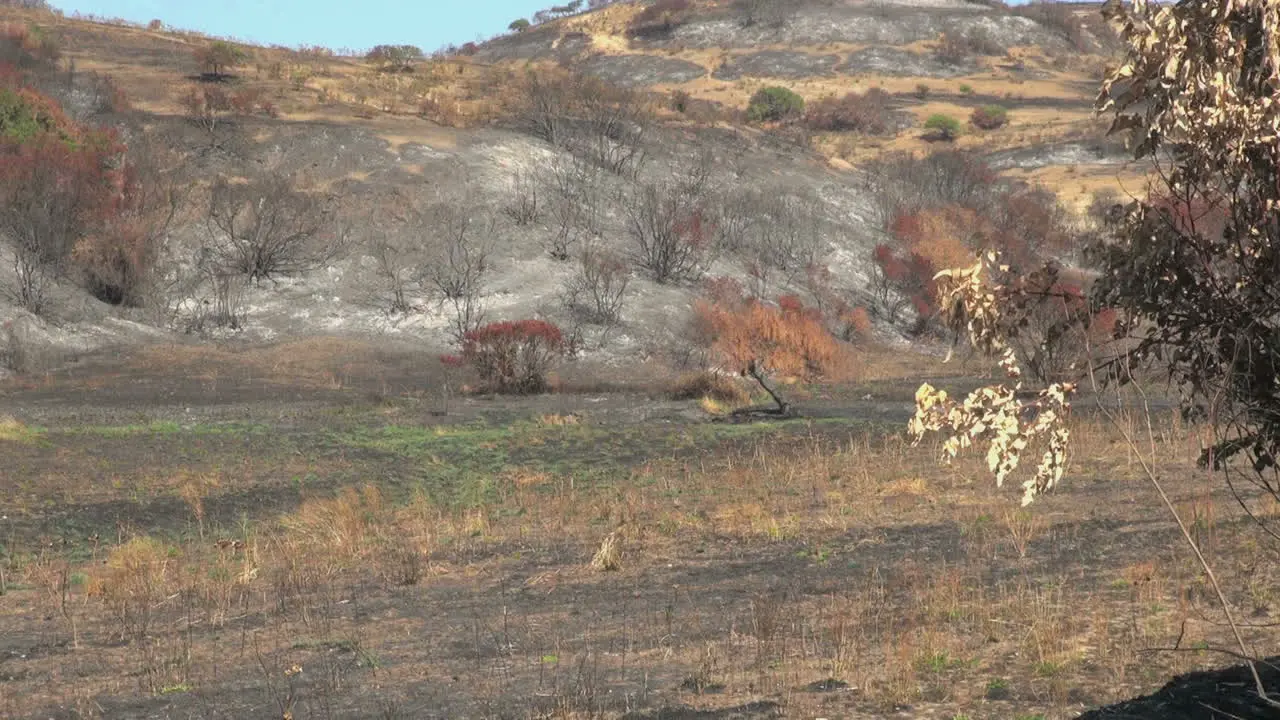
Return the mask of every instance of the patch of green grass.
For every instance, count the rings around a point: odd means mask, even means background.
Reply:
[[[998,700],[1007,699],[1010,695],[1010,687],[1008,681],[1002,678],[994,678],[987,683],[985,693],[985,698],[989,700]]]
[[[70,427],[56,430],[59,434],[92,436],[108,438],[124,438],[142,436],[188,435],[193,436],[224,435],[248,435],[264,433],[269,429],[265,425],[248,423],[184,424],[171,421],[154,421],[149,423],[112,425],[87,425]]]
[[[948,653],[944,652],[936,652],[920,658],[918,662],[919,668],[932,672],[944,672],[948,670],[965,666],[966,662],[962,659],[950,657]]]
[[[315,441],[329,452],[344,453],[354,449],[402,459],[391,466],[383,481],[392,497],[406,498],[420,492],[434,502],[452,506],[473,507],[490,502],[505,472],[514,468],[534,472],[541,472],[582,485],[603,487],[628,480],[633,469],[655,458],[697,457],[720,447],[767,437],[779,439],[812,431],[816,427],[841,428],[850,426],[849,420],[835,419],[809,423],[769,422],[734,424],[703,423],[682,425],[600,425],[596,424],[546,425],[524,420],[497,426],[480,423],[450,426],[360,425],[329,431]]]
[[[179,683],[162,687],[157,694],[162,695],[166,695],[184,693],[190,692],[193,689],[192,686],[186,683]]]
[[[1035,674],[1041,677],[1051,677],[1060,673],[1063,668],[1063,664],[1054,662],[1045,661],[1035,664]]]

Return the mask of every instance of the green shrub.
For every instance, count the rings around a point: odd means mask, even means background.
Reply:
[[[958,89],[962,95],[969,95],[973,94],[974,90],[972,86],[968,84],[961,84]]]
[[[803,98],[788,88],[775,86],[763,88],[756,92],[750,100],[747,111],[747,117],[750,122],[773,122],[800,116],[804,112],[805,104]]]
[[[975,127],[985,130],[993,130],[1008,124],[1008,114],[1006,108],[996,105],[986,105],[973,110],[969,122]]]
[[[924,128],[934,134],[940,139],[947,141],[954,140],[960,133],[961,125],[959,121],[953,117],[939,113],[931,116],[925,122]]]
[[[522,32],[532,27],[530,21],[524,18],[519,18],[518,20],[512,21],[508,27],[509,31]]]

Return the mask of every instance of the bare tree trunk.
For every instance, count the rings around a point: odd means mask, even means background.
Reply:
[[[757,364],[753,363],[748,367],[748,375],[755,380],[760,385],[776,404],[778,408],[778,413],[783,416],[790,416],[793,411],[791,404],[787,401],[768,383],[767,374]]]

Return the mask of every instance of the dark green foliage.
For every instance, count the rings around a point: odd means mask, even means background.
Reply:
[[[788,88],[777,86],[763,88],[755,93],[750,100],[747,111],[748,120],[755,123],[766,122],[778,122],[801,116],[805,108],[805,102],[803,98]]]

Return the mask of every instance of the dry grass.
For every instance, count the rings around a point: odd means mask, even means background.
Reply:
[[[724,409],[730,409],[743,406],[750,402],[750,395],[738,378],[726,374],[709,371],[698,371],[683,374],[677,377],[670,388],[669,394],[672,399],[681,400],[697,400],[707,406]]]
[[[1083,692],[1102,702],[1150,685],[1162,673],[1207,661],[1208,656],[1145,656],[1142,649],[1167,644],[1186,631],[1186,643],[1215,642],[1223,633],[1199,593],[1195,569],[1154,537],[1103,542],[1116,559],[1098,567],[1063,549],[1105,541],[1079,522],[1091,515],[1148,527],[1164,522],[1149,504],[1125,505],[1124,497],[1142,495],[1137,472],[1103,426],[1079,423],[1072,476],[1082,480],[1027,511],[1014,509],[1014,495],[992,489],[979,460],[967,458],[949,469],[935,466],[932,447],[910,448],[898,437],[865,437],[837,446],[818,440],[785,446],[764,442],[741,454],[711,458],[696,468],[657,461],[618,485],[578,485],[546,472],[514,468],[494,479],[494,500],[479,506],[445,508],[418,496],[393,504],[373,485],[346,488],[331,496],[307,500],[277,521],[242,526],[230,534],[174,542],[139,534],[100,551],[104,562],[69,562],[50,555],[30,559],[20,570],[33,589],[18,596],[47,608],[84,662],[133,666],[150,694],[181,686],[215,692],[224,678],[207,663],[221,651],[212,628],[256,627],[257,679],[287,705],[290,690],[284,672],[297,663],[305,680],[324,668],[326,654],[292,647],[283,637],[351,637],[368,664],[390,662],[399,674],[382,680],[390,688],[406,673],[443,671],[440,660],[396,638],[437,633],[444,621],[414,609],[419,601],[399,588],[419,585],[426,594],[462,586],[477,592],[523,564],[508,553],[568,547],[566,561],[521,577],[537,593],[570,586],[587,597],[599,591],[591,567],[647,594],[645,577],[671,563],[696,562],[689,549],[728,542],[733,551],[708,557],[707,571],[742,554],[768,560],[780,586],[745,577],[746,600],[708,615],[695,607],[622,620],[634,635],[632,666],[679,673],[673,684],[719,693],[681,697],[709,707],[753,693],[781,699],[789,717],[827,711],[799,687],[828,677],[859,689],[856,702],[836,714],[936,705],[973,713],[991,702],[1063,718]],[[512,663],[530,653],[562,663],[586,649],[546,649],[522,628],[613,637],[623,626],[505,604],[506,611],[538,613],[519,620],[489,616],[483,622],[513,635]],[[1226,566],[1265,556],[1218,496],[1199,488],[1179,498]],[[1159,461],[1170,473],[1188,468],[1187,430],[1170,424],[1161,432]],[[201,497],[218,489],[218,480],[193,474],[180,480],[190,513],[199,521]],[[389,603],[378,617],[358,621],[346,610],[354,591],[369,602]],[[89,695],[116,693],[108,676],[91,673],[78,682]],[[1276,578],[1251,578],[1255,598],[1273,598]],[[20,682],[0,710],[26,711]],[[479,693],[486,674],[453,666]],[[625,564],[621,560],[621,530],[601,535],[601,526],[628,527]],[[694,597],[719,592],[713,584],[682,589]],[[597,682],[625,682],[616,665]],[[314,696],[315,687],[298,684],[294,701]],[[564,686],[553,692],[565,702],[577,696]],[[334,697],[354,697],[339,684]]]
[[[386,374],[389,370],[380,347],[372,342],[332,337],[312,337],[241,350],[225,349],[214,345],[180,344],[155,345],[143,347],[129,358],[132,371],[160,375],[178,373],[216,383],[219,377],[246,374],[266,382],[316,389],[341,389],[351,377],[370,378]]]
[[[0,442],[21,443],[27,444],[36,441],[39,437],[39,433],[17,419],[8,415],[0,415]]]

